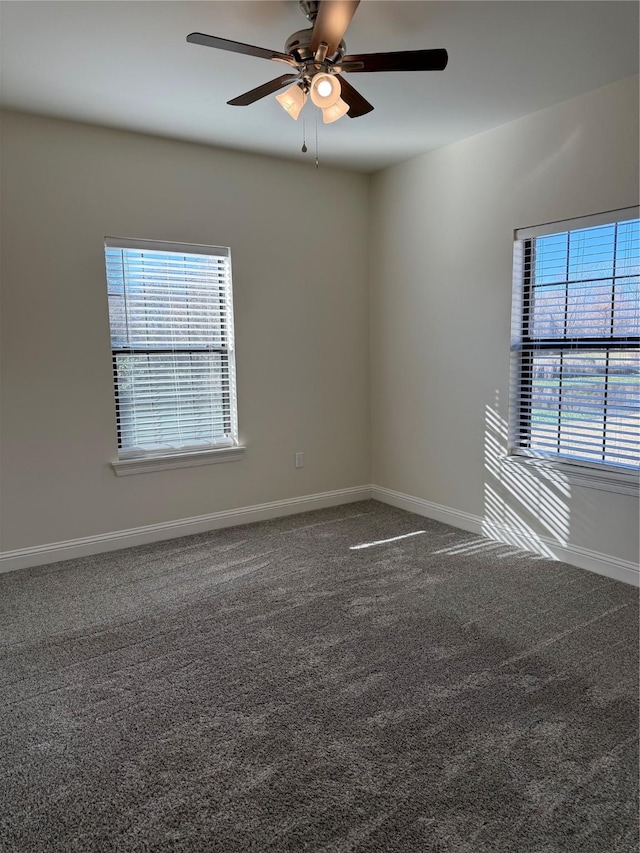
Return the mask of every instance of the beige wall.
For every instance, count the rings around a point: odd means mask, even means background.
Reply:
[[[24,548],[369,483],[368,316],[366,257],[368,179],[364,176],[92,127],[9,113],[2,120],[2,551]],[[243,461],[116,478],[108,463],[117,456],[103,246],[104,235],[124,236],[231,246],[233,267],[240,438],[248,447]],[[305,452],[305,468],[294,469],[294,451]]]
[[[519,470],[505,470],[499,459],[506,450],[504,432],[508,415],[508,395],[513,229],[635,205],[638,201],[638,80],[634,77],[381,172],[373,180],[371,233],[372,477],[374,484],[522,531],[522,542],[539,538],[607,554],[624,561],[638,561],[638,498],[565,483],[552,484]]]
[[[524,546],[538,538],[634,562],[638,547],[638,498],[566,483],[550,483],[502,465],[508,409],[509,345],[513,231],[517,228],[632,205],[638,196],[638,81],[635,77],[384,171],[374,178],[53,120],[7,113],[2,124],[2,537],[0,551],[19,549],[371,483],[486,522],[518,529]],[[240,435],[248,450],[243,461],[116,478],[108,464],[117,454],[102,248],[104,234],[229,245],[233,250]],[[305,451],[305,469],[294,470],[292,454]]]

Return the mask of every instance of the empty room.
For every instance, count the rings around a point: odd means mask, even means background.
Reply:
[[[639,12],[636,0],[31,0],[0,0],[0,372],[0,853],[244,853],[638,853],[638,640],[640,419]]]

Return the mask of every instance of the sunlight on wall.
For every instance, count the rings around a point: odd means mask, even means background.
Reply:
[[[497,392],[494,406],[487,405],[485,417],[485,468],[488,476],[484,486],[484,510],[483,533],[489,538],[531,550],[545,556],[556,558],[547,541],[567,546],[570,529],[569,501],[571,493],[567,478],[557,472],[539,469],[529,470],[524,466],[507,458],[508,446],[508,423],[501,415],[499,394]]]
[[[532,186],[534,186],[544,179],[548,179],[548,173],[552,170],[558,170],[560,161],[571,155],[583,136],[582,127],[576,127],[564,141],[546,158],[528,172],[523,174],[516,187],[517,192],[527,191]]]

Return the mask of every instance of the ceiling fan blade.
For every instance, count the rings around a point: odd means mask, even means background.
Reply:
[[[349,109],[347,115],[351,118],[359,117],[375,109],[342,75],[340,78],[341,92],[342,99],[349,105]]]
[[[286,74],[279,77],[245,93],[227,102],[229,105],[240,106],[247,106],[262,98],[267,96],[292,83],[300,79],[298,75],[294,74]]]
[[[187,42],[257,57],[284,62],[291,65],[297,65],[296,61],[291,55],[222,38],[195,32],[190,34],[186,38]]]
[[[347,68],[343,69],[349,73],[366,72],[443,70],[448,62],[448,55],[446,49],[428,49],[422,50],[352,55],[344,56],[341,61],[345,63],[357,62],[362,63],[362,67]]]
[[[359,4],[360,0],[320,0],[309,49],[315,53],[320,43],[328,44],[327,55],[332,56],[336,51],[343,37]]]

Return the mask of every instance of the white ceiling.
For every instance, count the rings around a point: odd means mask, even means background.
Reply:
[[[315,145],[315,107],[305,107],[308,154],[301,154],[302,121],[293,122],[270,96],[248,107],[230,107],[226,101],[287,71],[278,63],[186,43],[186,34],[197,31],[281,51],[288,35],[309,25],[296,0],[245,0],[184,2],[180,0],[43,0],[3,0],[0,6],[1,102],[5,107],[293,159],[312,158]],[[376,108],[370,115],[318,126],[320,162],[371,172],[638,73],[638,2],[608,0],[448,0],[444,2],[362,0],[345,38],[348,53],[358,53],[444,47],[449,51],[449,66],[442,72],[351,74],[348,79]]]

